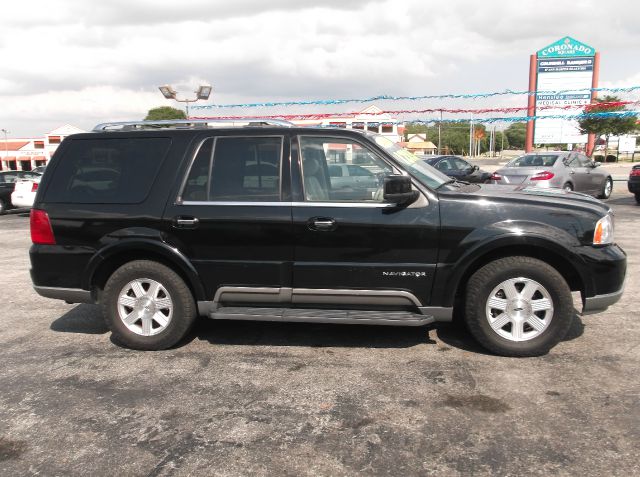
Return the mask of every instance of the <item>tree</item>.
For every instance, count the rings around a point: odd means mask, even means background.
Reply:
[[[470,122],[451,123],[443,122],[441,125],[440,135],[441,141],[441,154],[457,154],[462,155],[469,154],[469,141]],[[405,130],[405,135],[407,139],[410,134],[426,134],[426,140],[438,145],[438,128],[437,123],[433,125],[415,124],[408,124]],[[474,126],[474,134],[476,134],[476,141],[480,141],[480,152],[486,152],[489,146],[488,133],[484,125],[476,123]],[[505,137],[505,147],[508,142]]]
[[[516,122],[508,126],[504,132],[506,138],[508,142],[509,147],[517,149],[522,149],[525,147],[526,133],[526,123],[522,122]]]
[[[186,119],[185,113],[183,110],[167,106],[163,106],[155,108],[149,110],[145,120],[161,120],[182,119]]]
[[[596,139],[603,135],[605,136],[605,152],[604,150],[605,161],[607,156],[610,136],[614,135],[617,136],[629,133],[633,131],[637,128],[637,119],[634,115],[627,117],[585,117],[578,120],[579,127],[581,134],[587,134],[591,133],[595,134]],[[619,111],[623,111],[626,109],[624,105],[604,104],[602,103],[613,103],[620,102],[620,98],[608,95],[601,98],[596,98],[596,102],[585,107],[585,113],[606,113]],[[593,155],[593,150],[588,152]]]

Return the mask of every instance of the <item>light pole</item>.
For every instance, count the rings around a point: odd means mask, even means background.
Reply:
[[[196,92],[196,99],[177,99],[177,91],[175,91],[171,85],[165,85],[158,88],[166,99],[172,99],[178,102],[182,102],[186,103],[186,114],[187,120],[189,117],[189,103],[195,102],[199,100],[207,100],[212,90],[212,85],[201,85]]]
[[[4,158],[6,162],[8,155],[8,147],[7,134],[11,131],[7,131],[4,127],[0,130],[4,133],[5,156]]]

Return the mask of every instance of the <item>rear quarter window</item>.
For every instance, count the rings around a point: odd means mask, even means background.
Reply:
[[[54,203],[70,203],[133,204],[145,201],[171,143],[170,138],[146,138],[123,138],[77,139],[72,141],[64,152],[47,189],[44,201]]]

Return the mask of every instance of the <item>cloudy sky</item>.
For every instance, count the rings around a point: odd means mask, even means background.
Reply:
[[[178,104],[164,99],[156,87],[168,83],[187,96],[201,84],[210,83],[215,88],[210,101],[219,104],[285,100],[357,98],[384,94],[402,96],[449,93],[467,93],[527,88],[529,55],[568,34],[602,52],[600,86],[640,86],[640,2],[609,0],[520,0],[450,1],[402,0],[327,0],[310,2],[302,0],[180,0],[106,0],[99,2],[84,0],[23,0],[3,3],[0,19],[0,102],[0,128],[9,129],[11,137],[39,136],[67,122],[87,130],[99,122],[143,118],[151,107]],[[524,105],[525,98],[501,97],[494,104]],[[307,112],[328,112],[327,107],[307,107]],[[422,101],[410,106],[428,108],[435,103]],[[286,107],[274,111],[286,114]],[[362,106],[349,105],[352,111]]]

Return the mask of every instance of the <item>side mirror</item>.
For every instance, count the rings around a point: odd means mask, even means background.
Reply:
[[[595,168],[601,166],[602,163],[597,161],[595,161],[592,163],[592,167]]]
[[[419,192],[412,189],[411,178],[407,176],[397,175],[384,176],[383,189],[384,193],[383,198],[385,202],[393,203],[399,205],[408,205],[418,199]]]
[[[475,165],[472,168],[472,173],[477,171],[479,170],[479,166]]]

